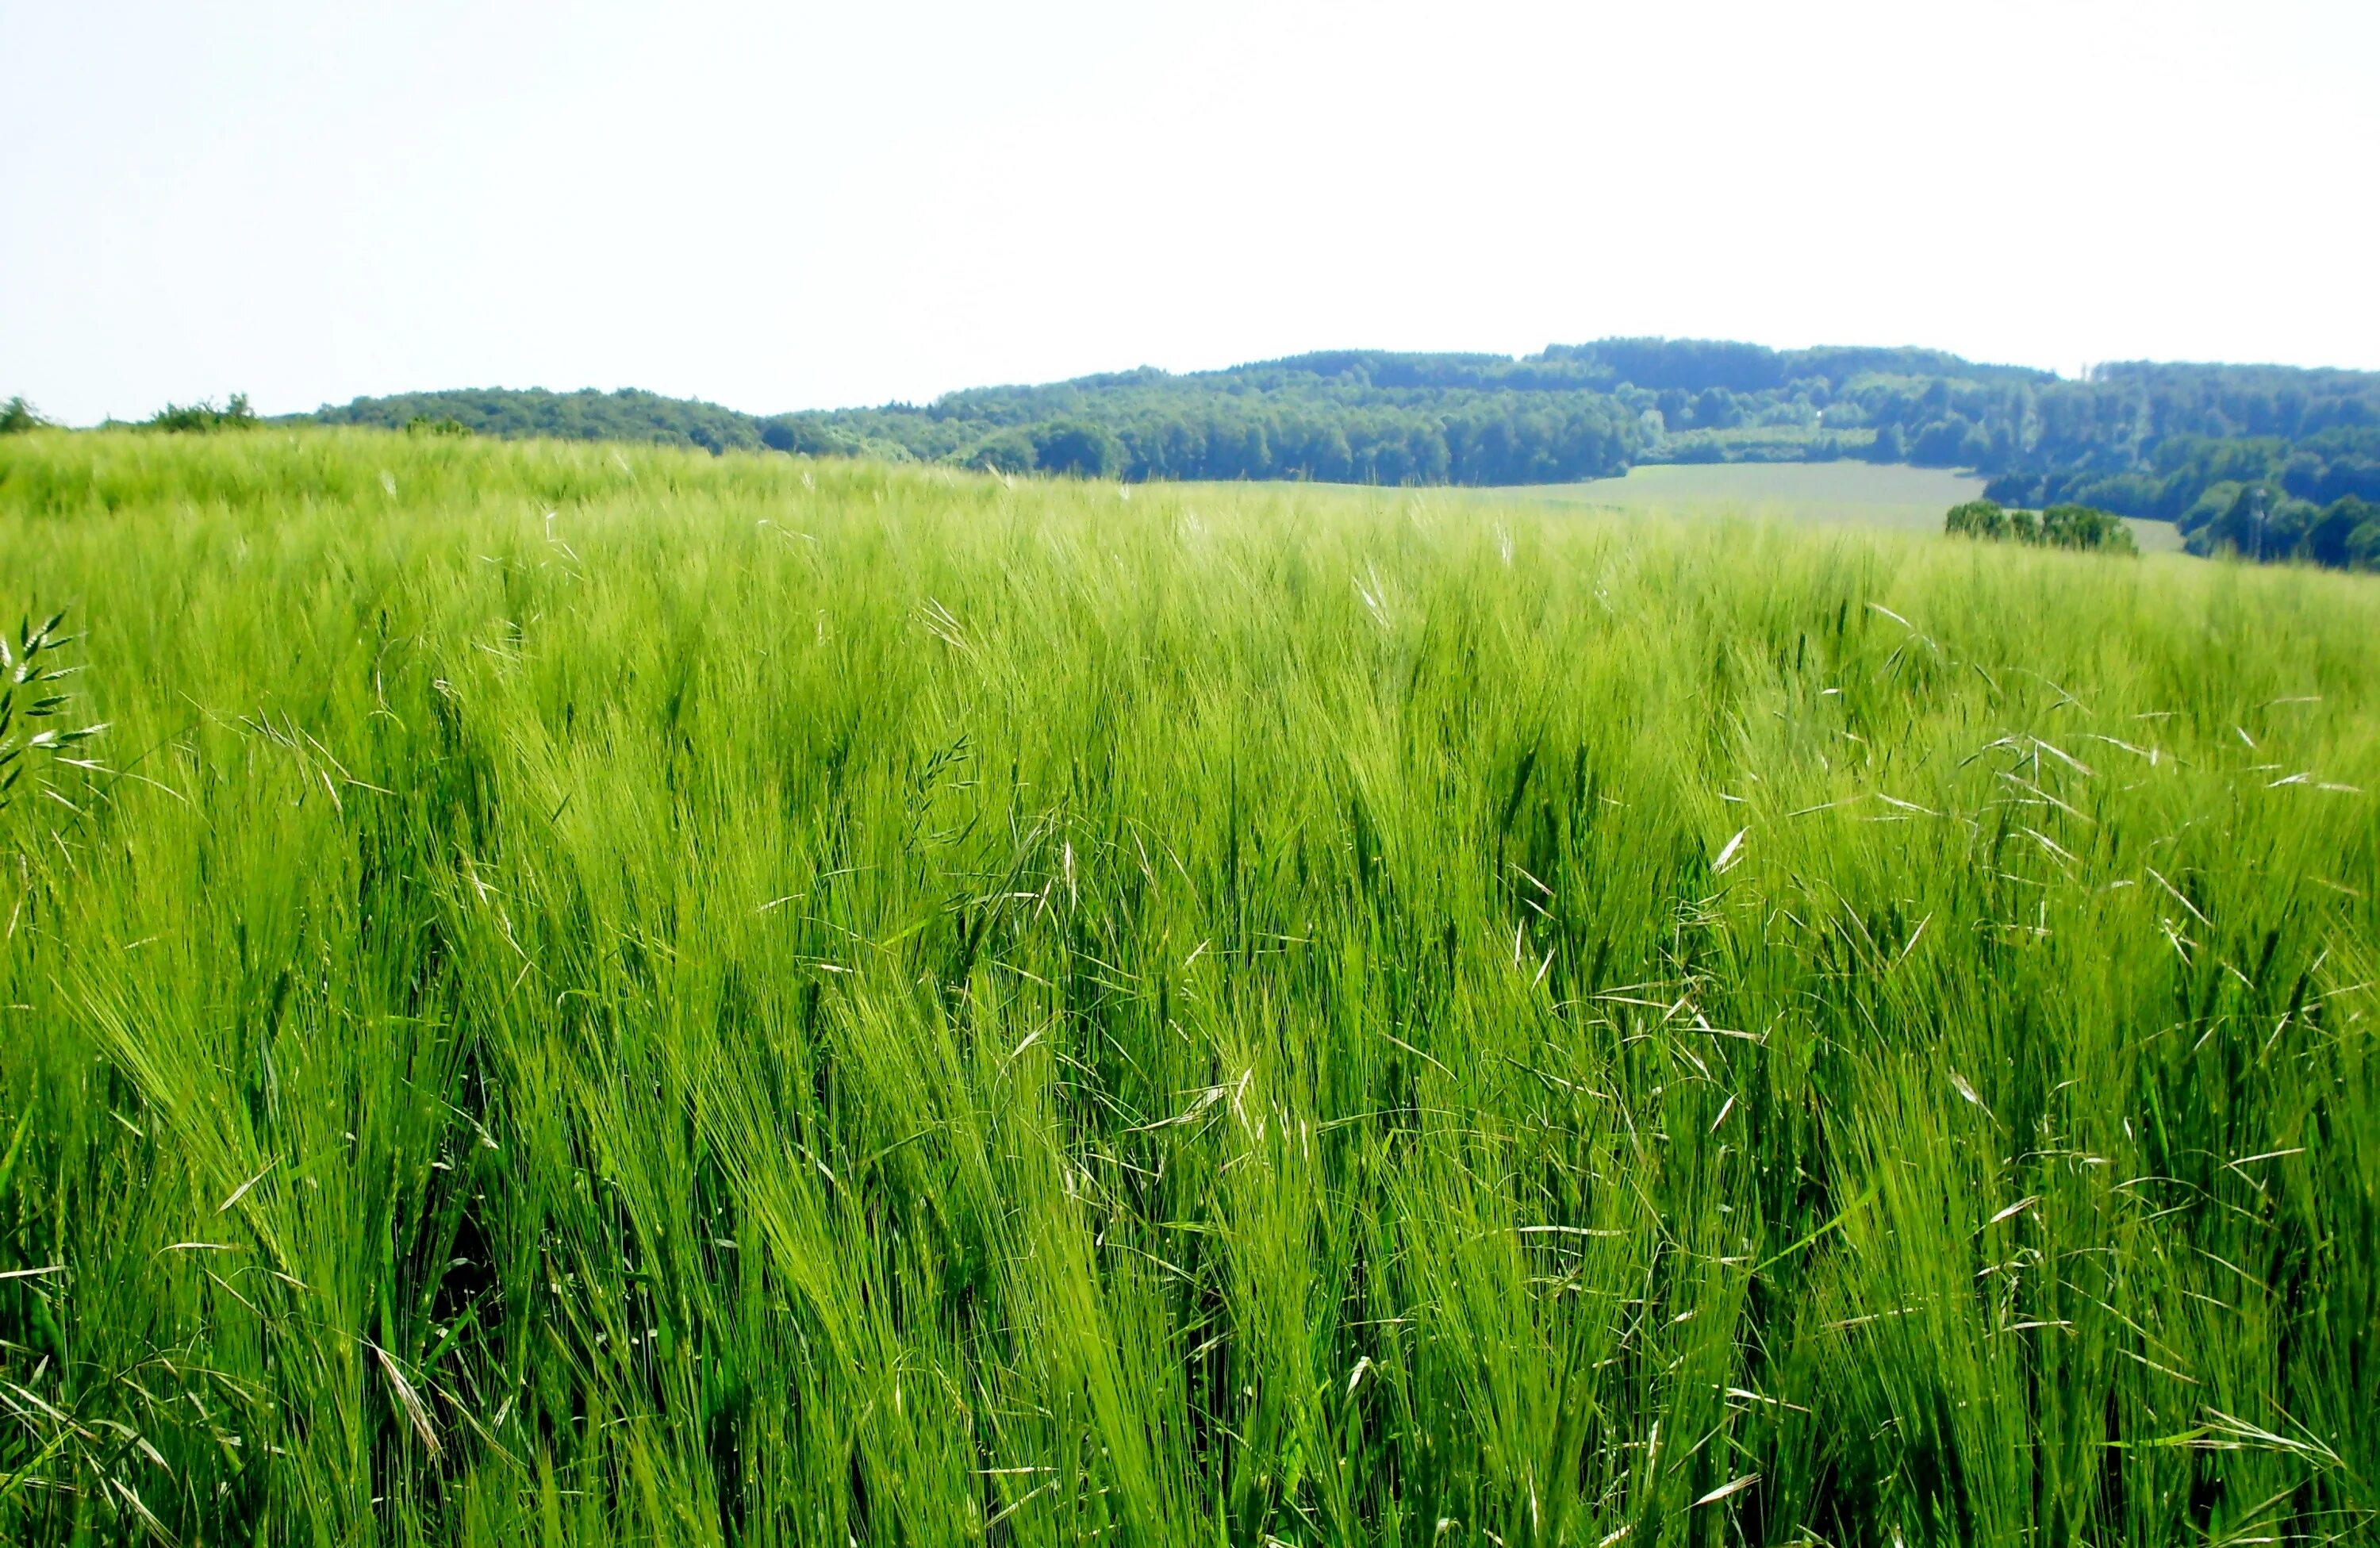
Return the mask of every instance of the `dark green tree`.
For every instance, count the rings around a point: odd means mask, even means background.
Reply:
[[[1995,540],[2005,538],[2010,532],[2009,512],[1996,501],[1984,499],[1964,503],[1950,508],[1946,517],[1945,530],[1948,534]]]
[[[2062,504],[2047,507],[2041,513],[2039,541],[2048,546],[2138,554],[2137,541],[2123,518],[2107,512],[2079,505]]]
[[[261,422],[245,394],[233,394],[226,404],[219,408],[209,398],[188,406],[168,405],[143,423],[145,428],[165,432],[204,433],[256,428]]]
[[[1045,471],[1084,478],[1103,479],[1118,477],[1125,467],[1125,449],[1120,438],[1104,425],[1081,421],[1059,421],[1038,428],[1031,436],[1037,465]]]
[[[1033,437],[1022,429],[1009,428],[995,433],[985,439],[966,459],[969,465],[1002,473],[1021,473],[1032,471],[1038,463],[1038,455]]]

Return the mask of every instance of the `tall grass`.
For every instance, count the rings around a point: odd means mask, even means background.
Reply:
[[[1738,525],[1633,524],[1410,497],[1028,483],[853,464],[270,430],[218,438],[32,433],[0,445],[0,605],[78,619],[97,762],[0,815],[0,1531],[10,1540],[280,1543],[2066,1543],[2368,1541],[2380,1509],[2380,1125],[2371,981],[2380,973],[2380,589],[2350,578]]]

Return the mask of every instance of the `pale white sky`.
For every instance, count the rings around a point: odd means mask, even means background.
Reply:
[[[762,411],[882,401],[1149,363],[1184,371],[1324,347],[1532,350],[1617,333],[1926,346],[2063,369],[2123,357],[2380,366],[2380,4],[2373,0],[1876,0],[1315,5],[1280,1],[811,4],[0,0],[0,385],[75,423],[244,388],[267,412],[440,385],[641,386]]]

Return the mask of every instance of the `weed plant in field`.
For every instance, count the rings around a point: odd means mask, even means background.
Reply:
[[[10,1541],[287,1543],[2076,1544],[2370,1541],[2380,1507],[2380,1111],[2372,1056],[2380,853],[2380,590],[2358,578],[1733,524],[1631,523],[1428,496],[1049,483],[860,464],[269,427],[218,438],[36,431],[0,442],[0,605],[75,610],[105,748],[71,810],[20,800],[0,816],[0,1530]]]
[[[104,731],[104,725],[77,725],[57,723],[72,702],[67,681],[79,670],[59,659],[74,640],[58,632],[65,615],[54,614],[37,628],[28,617],[20,626],[13,643],[0,632],[0,811],[21,795],[40,793],[76,810],[51,784],[51,774],[58,764],[88,770],[98,766],[76,755],[86,743]]]

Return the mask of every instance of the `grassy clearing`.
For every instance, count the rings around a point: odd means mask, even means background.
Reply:
[[[2380,587],[2350,578],[1752,524],[1626,521],[1461,496],[1035,484],[846,464],[342,433],[207,438],[36,433],[0,445],[0,603],[73,609],[105,762],[0,814],[0,1530],[9,1540],[311,1543],[1833,1543],[2368,1541],[2380,1503],[2380,1094],[2372,1056],[2380,872]]]
[[[1548,490],[1548,495],[1637,513],[1717,511],[1795,520],[1881,526],[1917,532],[1940,533],[1944,511],[1954,505],[1981,496],[1982,480],[1955,470],[1850,461],[1818,463],[1648,464],[1631,469],[1628,475]]]
[[[1871,526],[1915,533],[1941,533],[1946,510],[1981,496],[1983,480],[1955,470],[1846,461],[1817,463],[1650,464],[1635,466],[1625,476],[1572,484],[1466,492],[1489,503],[1529,501],[1559,506],[1583,506],[1635,515],[1723,516],[1828,525]],[[2143,552],[2180,553],[2183,543],[2172,522],[2126,518]]]

